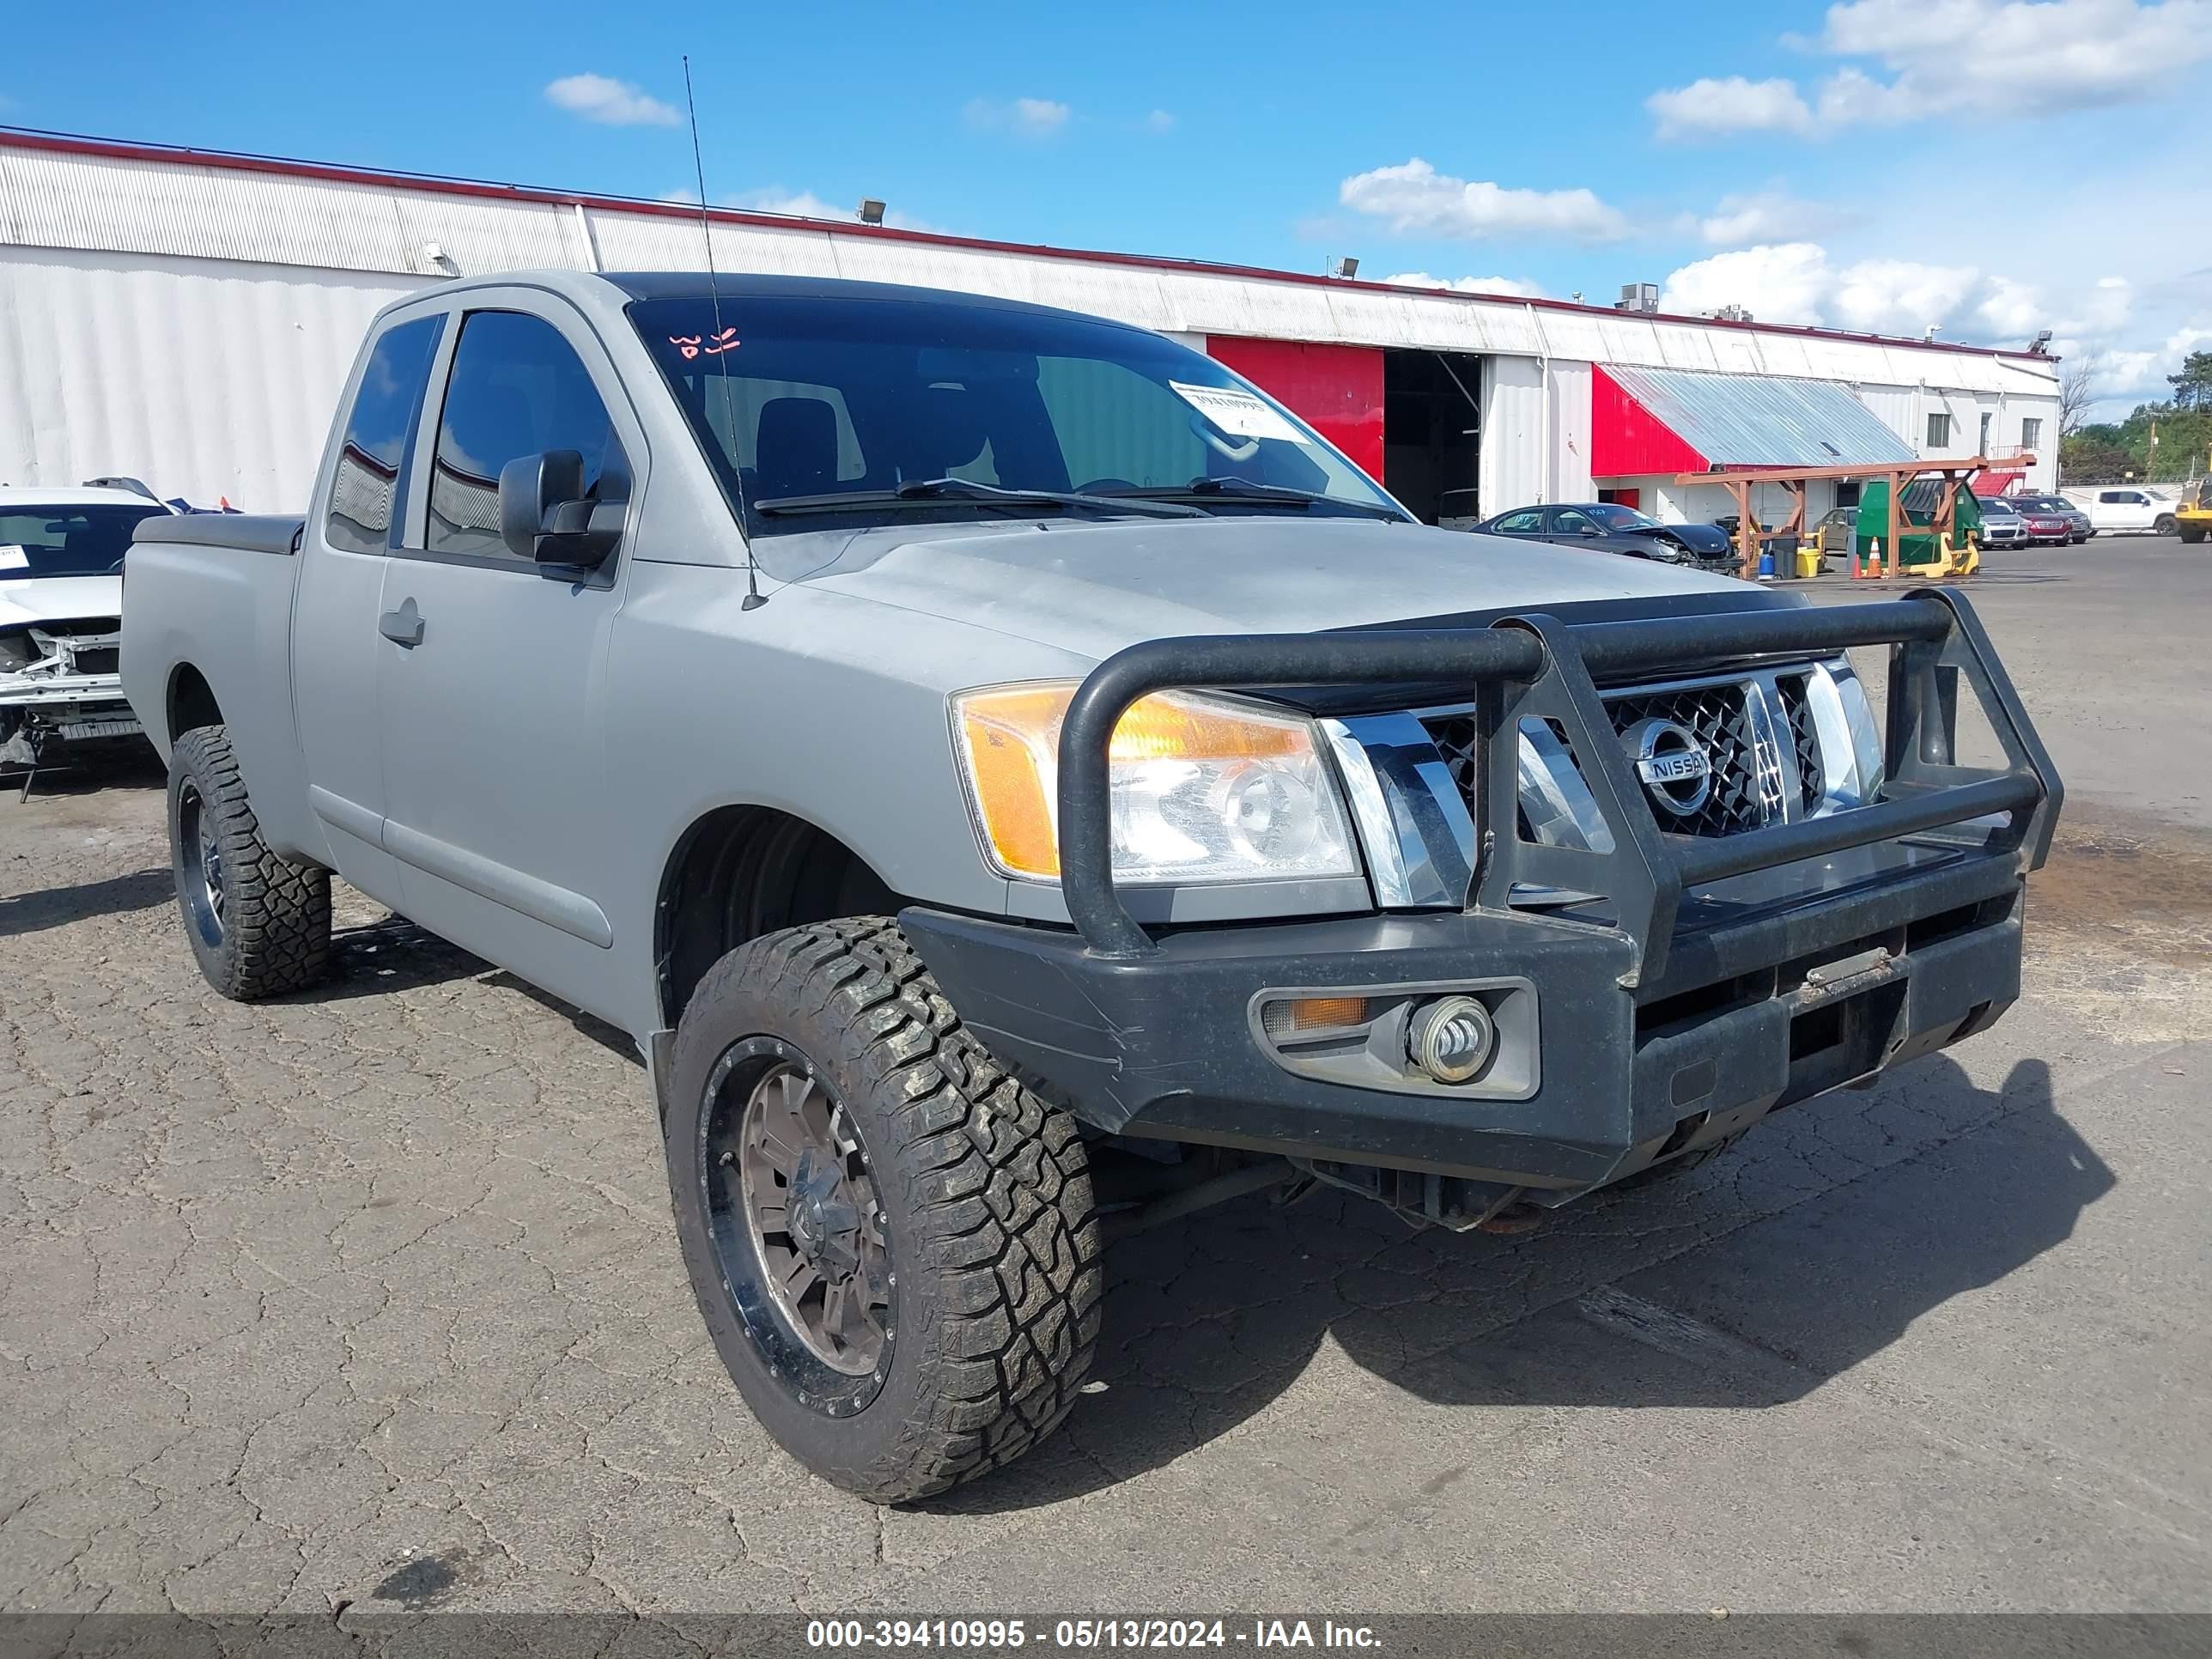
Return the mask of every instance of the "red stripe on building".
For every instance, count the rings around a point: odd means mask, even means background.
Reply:
[[[1207,354],[1258,386],[1308,422],[1373,478],[1382,480],[1384,468],[1384,366],[1382,351],[1373,348],[1208,336]]]
[[[1617,477],[1708,471],[1709,459],[1633,398],[1598,364],[1591,368],[1590,469],[1593,477]]]

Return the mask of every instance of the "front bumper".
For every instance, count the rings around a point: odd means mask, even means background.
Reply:
[[[1635,949],[1619,931],[1528,915],[1452,912],[1200,930],[1172,935],[1140,958],[1103,957],[1066,933],[913,908],[900,921],[965,1024],[1029,1082],[1099,1129],[1328,1162],[1413,1170],[1524,1189],[1536,1201],[1555,1203],[1739,1132],[1770,1111],[1937,1049],[1988,1025],[2018,998],[2021,945],[2020,859],[1927,848],[1831,861],[1861,872],[1853,888],[1761,904],[1755,891],[1715,902],[1712,921],[1677,939],[1670,971],[1646,987],[1626,988]],[[1519,1100],[1345,1085],[1297,1074],[1268,1051],[1249,1014],[1263,994],[1292,988],[1492,984],[1510,977],[1534,987],[1537,1088]]]
[[[2046,855],[2062,790],[1969,605],[1951,590],[1931,589],[1899,603],[1577,624],[1528,615],[1480,629],[1152,641],[1109,658],[1079,690],[1062,726],[1059,792],[1062,890],[1078,933],[912,908],[901,922],[966,1023],[1035,1086],[1100,1130],[1285,1154],[1316,1165],[1411,1170],[1553,1203],[1733,1133],[1766,1112],[1944,1046],[1993,1021],[2019,994],[2022,879]],[[1136,924],[1115,892],[1109,829],[1109,742],[1123,709],[1159,689],[1431,681],[1452,675],[1475,690],[1474,798],[1482,850],[1453,908],[1151,933]],[[1784,661],[1880,643],[1892,646],[1883,778],[1877,798],[1848,810],[1716,838],[1664,832],[1603,705],[1597,684],[1642,684],[1655,673]],[[1501,1038],[1491,1071],[1462,1085],[1423,1077],[1370,1017],[1358,1048],[1321,1058],[1268,1024],[1271,1006],[1299,997],[1413,1011],[1424,999],[1455,993],[1489,1000]],[[1513,827],[1522,732],[1545,721],[1572,754],[1607,836],[1582,846],[1539,842]],[[1963,765],[1954,754],[1960,694],[1980,702],[2004,764]]]
[[[0,740],[21,731],[35,733],[40,741],[66,741],[132,735],[143,730],[123,692],[119,675],[0,675]]]

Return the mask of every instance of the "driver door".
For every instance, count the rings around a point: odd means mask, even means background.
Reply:
[[[586,495],[598,501],[631,501],[641,483],[644,441],[597,338],[566,304],[535,290],[471,292],[433,380],[423,431],[425,483],[412,502],[409,535],[392,552],[381,597],[380,689],[387,809],[385,844],[398,863],[404,910],[423,926],[586,1009],[610,1006],[614,931],[605,849],[612,815],[605,746],[608,641],[621,604],[626,544],[592,572],[539,566],[509,551],[499,535],[498,474],[510,459],[569,449],[584,456]]]

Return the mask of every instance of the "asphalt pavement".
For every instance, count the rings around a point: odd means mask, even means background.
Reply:
[[[337,975],[316,994],[246,1008],[209,992],[177,931],[156,770],[119,763],[0,801],[0,1607],[315,1613],[364,1608],[974,1612],[1249,1609],[2212,1610],[2212,766],[2204,721],[2212,549],[2103,538],[2082,549],[1993,556],[1972,591],[2070,785],[2057,856],[2033,884],[2026,997],[1994,1030],[1882,1082],[1779,1114],[1727,1156],[1681,1179],[1598,1196],[1526,1237],[1412,1232],[1382,1211],[1326,1194],[1284,1210],[1252,1199],[1134,1241],[1114,1257],[1097,1378],[1060,1437],[1006,1473],[921,1507],[878,1510],[806,1477],[753,1425],[708,1348],[680,1270],[644,1074],[617,1037],[511,979],[343,894]],[[1814,590],[1823,603],[1866,595],[1839,579]]]

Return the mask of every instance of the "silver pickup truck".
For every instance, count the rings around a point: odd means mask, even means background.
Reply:
[[[185,935],[212,984],[239,999],[312,992],[329,955],[331,876],[632,1036],[651,1073],[684,1258],[720,1356],[763,1423],[811,1468],[880,1502],[920,1497],[1018,1456],[1071,1409],[1095,1346],[1106,1239],[1239,1193],[1326,1183],[1377,1199],[1417,1225],[1512,1228],[1598,1187],[1707,1158],[1770,1113],[1967,1037],[2018,995],[2024,878],[2049,847],[2060,785],[1969,606],[1949,591],[1820,610],[1753,585],[1610,555],[1425,528],[1287,410],[1206,357],[1138,329],[988,298],[788,278],[545,273],[445,284],[384,312],[364,342],[304,519],[171,518],[142,525],[127,564],[121,659],[127,695],[169,764],[173,854]],[[1844,653],[1886,647],[1886,694],[1874,708]]]

